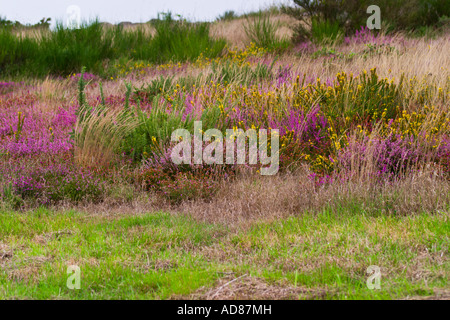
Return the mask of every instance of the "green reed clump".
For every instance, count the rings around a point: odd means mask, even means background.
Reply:
[[[166,61],[184,61],[196,59],[202,53],[207,57],[216,57],[220,55],[225,47],[226,41],[222,39],[214,40],[209,35],[209,23],[191,23],[185,20],[174,20],[170,12],[162,15],[162,18],[152,22],[156,32],[151,42],[141,49],[132,54],[132,58],[142,60],[146,60],[157,63],[162,63]]]
[[[71,29],[65,28],[61,23],[57,23],[56,30],[43,37],[39,44],[39,53],[35,59],[35,66],[39,74],[44,74],[47,72],[54,74],[65,75],[80,70],[83,65],[88,71],[99,72],[102,68],[102,63],[104,59],[109,59],[114,56],[113,39],[108,33],[104,34],[102,25],[97,20],[90,24],[86,23],[78,29]]]
[[[27,68],[32,60],[39,51],[39,46],[36,40],[22,36],[17,36],[13,33],[13,29],[9,27],[2,27],[0,30],[0,75],[7,75],[5,74],[15,75],[18,73],[28,73]]]
[[[341,28],[337,22],[331,22],[327,20],[321,20],[314,17],[311,21],[311,36],[313,41],[318,44],[325,43],[332,43],[337,40],[342,39],[343,33]]]
[[[144,60],[149,63],[181,62],[195,59],[202,53],[208,57],[215,57],[220,56],[227,43],[222,39],[212,39],[209,35],[209,23],[191,23],[185,20],[179,21],[173,20],[170,14],[165,14],[162,18],[153,22],[156,32],[154,36],[142,28],[130,31],[124,30],[122,26],[116,26],[106,30],[98,20],[88,23],[83,23],[79,29],[68,29],[58,22],[55,30],[40,34],[40,37],[29,37],[15,35],[12,27],[5,27],[0,29],[0,74],[11,75],[23,75],[43,77],[49,74],[62,76],[77,72],[84,66],[88,72],[95,73],[101,76],[106,76],[108,61],[114,61],[120,59]]]
[[[280,23],[271,21],[270,15],[259,12],[256,17],[247,17],[244,25],[244,29],[250,41],[254,43],[259,47],[267,49],[269,51],[283,51],[287,49],[290,45],[290,41],[286,39],[279,39],[276,34],[277,31],[280,26]]]

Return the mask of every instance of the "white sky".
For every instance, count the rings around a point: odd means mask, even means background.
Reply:
[[[162,0],[158,1],[154,0],[0,0],[0,16],[5,17],[9,20],[18,21],[24,24],[33,24],[38,22],[44,17],[51,17],[53,26],[56,20],[62,21],[66,21],[66,11],[69,6],[76,5],[80,8],[82,20],[88,20],[98,17],[103,22],[117,23],[123,21],[140,22],[144,22],[157,17],[157,12],[165,12],[169,10],[174,14],[180,14],[184,17],[194,21],[211,21],[228,10],[233,10],[238,13],[242,13],[252,11],[267,7],[275,3],[280,3],[280,0]]]

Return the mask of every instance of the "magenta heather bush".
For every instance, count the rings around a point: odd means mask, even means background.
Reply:
[[[366,27],[368,26],[362,26],[360,30],[357,30],[355,34],[354,35],[349,37],[345,37],[344,41],[346,45],[353,44],[388,44],[392,42],[392,37],[390,36],[386,36],[379,34],[375,35],[371,30]]]
[[[18,172],[10,171],[12,192],[24,199],[33,199],[42,204],[49,204],[56,203],[63,200],[69,200],[75,202],[84,201],[100,201],[105,191],[105,184],[90,171],[79,169],[75,167],[62,164],[59,164],[46,167],[22,168],[16,168]]]
[[[288,65],[290,66],[286,66],[280,67],[276,75],[276,81],[277,87],[281,87],[286,84],[288,84],[292,82],[292,70],[291,72],[292,66]]]
[[[306,42],[304,42],[299,44],[295,47],[295,51],[299,53],[300,54],[311,54],[316,51],[317,51],[317,47],[315,44],[310,41]]]
[[[18,84],[13,82],[0,82],[0,94],[4,94],[12,91]]]
[[[14,156],[49,153],[54,154],[63,153],[71,150],[73,146],[70,141],[69,133],[76,120],[75,111],[73,107],[68,110],[61,109],[55,114],[38,110],[37,107],[33,107],[26,108],[23,112],[12,109],[4,110],[0,116],[0,154],[6,154]],[[18,124],[24,116],[22,127]]]
[[[83,78],[86,81],[94,80],[98,80],[99,78],[99,77],[93,74],[89,73],[84,73]],[[70,76],[70,79],[76,82],[78,82],[79,81],[81,77],[81,73],[77,73],[79,74],[74,74]]]
[[[105,187],[103,183],[90,172],[76,167],[69,153],[73,150],[73,145],[70,139],[70,133],[76,121],[75,104],[59,108],[56,112],[49,112],[41,110],[36,106],[32,97],[26,95],[15,100],[5,97],[0,116],[0,156],[4,157],[0,163],[0,170],[4,173],[0,181],[0,187],[10,186],[14,195],[18,196],[24,199],[33,199],[42,204],[49,204],[64,200],[70,200],[76,202],[84,200],[91,201],[99,201],[103,195]],[[14,107],[13,101],[19,105]],[[48,158],[53,159],[49,163]]]
[[[439,162],[436,152],[430,150],[429,146],[422,145],[417,143],[412,136],[401,137],[400,135],[391,135],[386,138],[379,138],[371,140],[366,136],[364,141],[356,142],[352,142],[338,153],[337,161],[341,170],[341,174],[346,174],[357,173],[351,165],[362,166],[372,164],[371,173],[375,177],[384,177],[389,178],[394,177],[398,177],[405,174],[410,170],[417,169],[417,165],[424,163]]]

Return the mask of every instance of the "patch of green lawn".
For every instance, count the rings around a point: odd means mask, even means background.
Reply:
[[[448,257],[450,227],[449,214],[430,215],[426,214],[411,217],[367,216],[346,211],[338,212],[306,213],[300,216],[269,223],[261,222],[245,228],[230,228],[220,225],[197,222],[186,216],[163,213],[106,216],[82,214],[75,211],[55,212],[43,208],[30,212],[0,212],[0,299],[161,299],[184,296],[213,288],[224,274],[232,272],[234,277],[245,275],[294,290],[299,287],[324,292],[319,298],[338,299],[388,299],[433,294],[434,289],[447,289],[450,269]],[[81,271],[81,290],[71,290],[66,287],[68,265],[78,265]],[[367,269],[371,264],[381,268],[381,290],[367,289]],[[318,295],[310,294],[298,298],[318,298]]]

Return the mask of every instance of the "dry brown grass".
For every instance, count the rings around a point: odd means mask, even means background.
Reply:
[[[247,45],[249,45],[250,41],[246,34],[244,26],[247,22],[247,18],[241,18],[228,21],[219,21],[214,23],[211,28],[211,36],[218,38],[222,38],[227,40],[228,44],[232,47],[243,48]],[[291,27],[296,24],[296,20],[289,16],[285,15],[271,15],[270,18],[271,22],[278,23],[280,26],[275,34],[280,38],[288,38],[292,37],[293,32]],[[249,18],[249,21],[252,21],[256,18]]]
[[[284,55],[280,61],[280,64],[289,65],[293,65],[293,71],[303,74],[319,77],[323,79],[336,77],[336,73],[344,71],[350,73],[359,74],[364,70],[368,70],[376,67],[380,77],[394,78],[395,83],[399,81],[402,74],[408,79],[416,76],[420,82],[423,79],[433,80],[439,87],[444,87],[448,79],[450,60],[448,53],[450,49],[450,39],[446,34],[434,40],[428,40],[424,38],[403,40],[402,35],[396,35],[391,45],[395,47],[397,51],[389,54],[370,55],[365,58],[361,53],[368,48],[363,44],[358,44],[347,46],[337,46],[335,51],[346,53],[352,52],[356,54],[353,59],[341,59],[325,62],[321,59],[314,59],[309,55],[296,56],[292,55]]]
[[[89,167],[95,166],[104,167],[110,165],[115,156],[116,149],[126,135],[139,125],[136,118],[128,116],[123,110],[113,109],[109,109],[103,110],[99,108],[91,112],[90,107],[81,112],[75,125],[75,144],[75,159],[77,163]]]
[[[23,37],[41,40],[44,35],[47,35],[52,31],[41,28],[20,28],[14,30],[14,34],[19,37]]]
[[[280,283],[270,284],[265,280],[255,277],[246,275],[236,278],[230,275],[219,280],[213,288],[201,288],[194,293],[187,296],[173,296],[172,299],[209,300],[282,300],[311,299],[318,299],[323,298],[328,294],[330,294],[330,290],[326,290],[298,287],[294,287],[285,283]]]
[[[126,31],[129,31],[134,32],[140,30],[144,32],[144,34],[151,34],[152,36],[154,35],[156,31],[154,27],[151,24],[147,23],[136,23],[134,24],[124,25],[123,29]]]
[[[63,80],[59,79],[54,79],[47,77],[42,81],[36,81],[36,93],[39,98],[39,102],[41,105],[40,109],[47,112],[56,112],[61,106],[61,104],[65,102],[71,98],[76,96],[76,90],[73,84],[67,79]]]
[[[450,182],[430,172],[424,172],[410,175],[406,178],[393,183],[378,184],[373,181],[360,179],[344,183],[337,181],[328,186],[317,187],[305,170],[296,174],[281,175],[269,177],[245,177],[233,182],[224,184],[214,200],[207,202],[198,201],[182,204],[180,210],[202,221],[223,223],[229,225],[243,225],[259,221],[273,221],[295,215],[300,215],[306,211],[315,212],[320,212],[327,209],[333,212],[338,212],[343,209],[347,209],[353,212],[371,214],[387,214],[404,215],[419,214],[424,212],[431,213],[448,210],[450,199]]]
[[[140,215],[149,212],[166,211],[176,215],[181,214],[189,216],[200,222],[216,223],[226,225],[232,229],[246,229],[258,223],[278,221],[293,216],[298,216],[308,212],[320,213],[326,210],[334,215],[344,211],[350,214],[412,216],[421,214],[448,213],[450,209],[450,181],[438,173],[435,168],[429,167],[393,182],[379,183],[369,172],[370,164],[354,174],[353,179],[343,182],[337,180],[329,185],[318,187],[311,179],[306,169],[294,173],[263,177],[259,175],[243,175],[232,181],[222,183],[215,197],[209,201],[199,200],[187,201],[174,205],[158,194],[135,190],[118,178],[116,183],[110,187],[106,198],[101,204],[87,203],[75,206],[76,210],[92,216],[99,216],[114,219],[129,215]],[[67,210],[75,207],[72,203],[58,205],[54,210]]]
[[[435,289],[434,291],[434,295],[430,296],[408,296],[401,300],[450,300],[450,290],[445,290]]]

